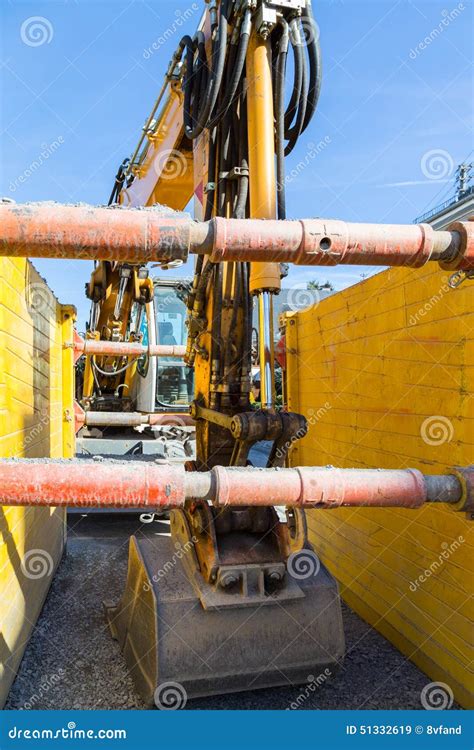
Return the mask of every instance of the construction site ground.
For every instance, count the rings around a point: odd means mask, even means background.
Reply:
[[[169,535],[169,522],[162,518],[143,524],[138,513],[71,513],[68,517],[68,539],[66,552],[56,573],[42,612],[27,648],[7,704],[6,709],[146,709],[135,692],[117,643],[112,639],[105,623],[102,601],[120,599],[126,575],[128,539],[130,535]],[[345,605],[343,611],[346,639],[346,657],[337,675],[325,681],[317,688],[291,686],[198,699],[188,701],[186,709],[213,709],[421,709],[420,692],[431,680]]]

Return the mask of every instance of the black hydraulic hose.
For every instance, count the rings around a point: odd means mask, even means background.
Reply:
[[[216,376],[219,383],[222,376],[222,357],[221,320],[223,296],[222,292],[223,274],[223,264],[219,263],[214,265],[213,294],[213,317],[211,326],[212,344],[212,363],[211,370],[212,374]]]
[[[296,17],[290,21],[289,27],[290,39],[293,51],[294,65],[294,80],[292,92],[289,104],[285,114],[285,130],[289,129],[296,115],[301,96],[303,69],[303,57],[304,51],[301,43],[301,39],[299,27],[299,19]]]
[[[193,113],[192,120],[192,127],[195,127],[197,120],[197,115],[200,104],[204,99],[206,89],[208,82],[208,73],[206,52],[205,43],[205,38],[203,32],[197,32],[195,37],[196,41],[196,47],[198,55],[196,69],[195,80],[192,87],[192,109]]]
[[[310,73],[306,112],[301,133],[307,128],[316,110],[320,94],[322,81],[322,60],[319,35],[319,29],[314,18],[311,5],[311,0],[307,0],[307,4],[303,14],[303,25],[306,32],[306,36],[310,68]]]
[[[234,102],[244,69],[252,28],[251,11],[248,9],[245,14],[241,27],[238,45],[235,55],[235,59],[228,65],[232,71],[232,76],[230,82],[226,83],[226,94],[224,100],[218,107],[218,111],[212,119],[209,126],[210,128],[219,121],[227,112],[232,103]]]
[[[285,95],[286,64],[287,62],[289,31],[287,22],[283,18],[279,20],[282,27],[282,33],[280,39],[276,67],[276,72],[274,84],[275,92],[276,147],[277,165],[277,197],[278,219],[286,219],[285,186],[285,129],[284,125],[285,113],[284,99]]]
[[[217,150],[217,131],[215,127],[211,132],[209,140],[208,161],[207,186],[206,201],[204,215],[204,220],[208,221],[212,218],[215,204],[216,184],[216,172]]]
[[[117,203],[121,191],[122,191],[125,180],[125,173],[131,159],[126,158],[121,164],[116,175],[114,184],[108,203],[109,206]]]
[[[214,110],[221,86],[225,65],[225,60],[227,48],[228,18],[228,0],[222,0],[220,8],[219,21],[216,38],[212,46],[211,59],[211,68],[204,95],[199,103],[195,102],[198,111],[194,118],[196,123],[193,127],[191,119],[185,108],[185,134],[191,141],[199,136],[208,125],[210,115]],[[191,93],[192,72],[187,70],[185,80],[185,93],[189,86],[189,97]]]
[[[192,124],[193,120],[191,109],[192,102],[194,67],[194,61],[195,45],[193,40],[188,34],[180,40],[179,50],[186,50],[186,68],[183,89],[184,87],[184,95],[183,114],[185,126],[189,126]]]
[[[303,126],[305,119],[307,108],[308,84],[308,64],[300,38],[301,64],[302,69],[301,71],[302,79],[299,106],[297,111],[295,125],[285,130],[285,137],[288,141],[285,151],[285,156],[289,155],[295,147],[299,137],[303,131]],[[298,46],[298,37],[296,37],[296,43]],[[298,28],[298,34],[300,33]]]

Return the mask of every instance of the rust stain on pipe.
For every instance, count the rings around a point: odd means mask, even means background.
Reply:
[[[248,498],[245,503],[255,505],[277,505],[284,504],[304,506],[319,506],[329,508],[344,506],[419,507],[427,500],[427,493],[424,477],[418,470],[377,470],[343,469],[319,467],[301,467],[293,469],[267,470],[215,467],[212,471],[216,478],[215,505],[235,505],[244,498]]]
[[[185,503],[184,482],[184,469],[179,466],[139,462],[117,463],[111,462],[27,460],[23,461],[8,460],[0,462],[0,496],[2,504],[17,506],[37,506],[106,507],[179,507]]]
[[[379,225],[320,219],[289,221],[215,218],[206,223],[180,217],[164,217],[149,209],[143,210],[33,204],[18,205],[4,204],[0,206],[0,253],[7,256],[114,260],[119,262],[144,263],[152,261],[186,260],[189,253],[210,254],[212,261],[273,262],[288,262],[300,265],[372,264],[386,266],[421,266],[431,260],[437,260],[446,267],[463,270],[472,270],[474,266],[474,231],[472,222],[458,222],[446,231],[436,231],[429,225]]]
[[[113,260],[121,262],[144,263],[149,261],[178,259],[186,260],[189,248],[191,219],[163,217],[151,210],[135,210],[115,208],[99,208],[88,206],[65,206],[53,204],[0,204],[0,237],[3,255],[25,257],[66,258],[90,260]]]
[[[119,426],[132,427],[144,425],[153,426],[161,426],[165,425],[174,426],[194,426],[195,422],[189,414],[185,413],[169,414],[134,412],[112,412],[90,411],[84,411],[84,424],[88,426],[108,426],[112,427]]]
[[[74,343],[74,349],[76,353],[97,356],[103,355],[107,356],[124,357],[132,357],[145,355],[150,356],[180,358],[184,357],[186,350],[186,346],[172,345],[152,345],[146,346],[142,344],[133,342],[117,342],[101,340],[84,339],[77,339]]]
[[[302,507],[334,508],[343,506],[356,507],[394,507],[417,508],[428,500],[438,500],[446,496],[454,503],[473,491],[474,471],[466,469],[457,469],[457,478],[462,473],[463,487],[459,481],[458,493],[453,492],[453,474],[436,478],[436,497],[428,495],[429,478],[414,469],[400,470],[341,469],[320,467],[301,467],[294,469],[267,469],[216,467],[210,472],[185,472],[184,466],[141,462],[91,461],[74,460],[54,461],[35,459],[8,460],[0,460],[0,504],[13,505],[127,507],[150,506],[181,507],[186,500],[207,499],[217,506],[241,506],[298,505]]]

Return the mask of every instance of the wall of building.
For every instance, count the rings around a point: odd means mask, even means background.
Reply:
[[[474,382],[474,315],[472,305],[473,283],[466,282],[455,291],[448,288],[448,275],[431,266],[421,270],[390,269],[329,298],[307,310],[286,317],[289,408],[307,416],[310,426],[308,435],[291,450],[291,465],[331,465],[346,467],[418,468],[426,473],[443,473],[448,466],[473,464],[474,416],[472,395]],[[317,551],[339,581],[342,595],[351,607],[392,642],[433,679],[448,683],[461,705],[472,706],[472,609],[473,521],[443,504],[414,511],[397,509],[347,509],[309,512],[310,537]]]
[[[72,339],[74,308],[61,306],[31,263],[23,259],[0,258],[0,457],[71,457],[74,449],[73,396],[73,350],[63,348],[63,342]],[[65,540],[65,512],[58,509],[0,507],[0,707],[4,703],[49,588],[53,573],[61,557]]]

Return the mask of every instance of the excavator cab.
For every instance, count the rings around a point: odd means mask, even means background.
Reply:
[[[187,338],[186,318],[187,310],[185,301],[189,289],[190,282],[186,280],[160,278],[155,280],[154,302],[157,332],[157,344],[167,346],[185,346]],[[162,356],[158,359],[156,375],[156,394],[155,411],[160,412],[178,414],[182,412],[187,414],[194,395],[193,370],[186,365],[183,358]]]

